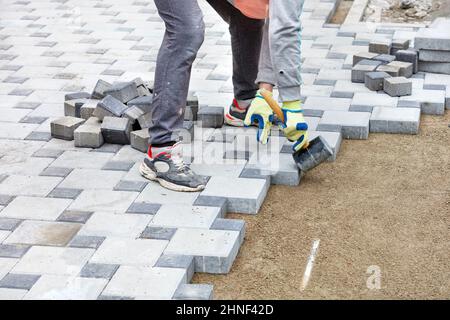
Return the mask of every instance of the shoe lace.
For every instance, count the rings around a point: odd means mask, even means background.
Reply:
[[[185,172],[189,170],[190,170],[189,166],[185,163],[182,156],[179,152],[176,152],[172,154],[172,161],[176,169],[181,172]]]

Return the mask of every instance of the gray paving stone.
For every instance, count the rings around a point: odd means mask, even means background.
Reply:
[[[226,198],[228,211],[233,212],[255,214],[258,212],[267,192],[270,183],[267,180],[242,178],[218,177],[211,177],[207,184],[205,189],[201,194],[205,196],[218,196]]]
[[[23,299],[23,298],[28,291],[26,290],[18,289],[0,288],[0,300],[19,300]],[[1,35],[0,37],[1,39]]]
[[[144,189],[147,184],[146,182],[136,181],[131,181],[121,180],[114,188],[114,190],[119,191],[133,191],[140,192]]]
[[[93,255],[89,261],[92,263],[117,264],[135,266],[145,266],[150,267],[154,266],[158,259],[160,257],[167,245],[168,241],[164,240],[146,239],[138,239],[107,237]]]
[[[31,289],[33,285],[37,282],[40,277],[39,275],[17,274],[8,273],[4,278],[0,280],[0,288],[21,289],[27,290]]]
[[[450,74],[450,63],[446,62],[431,62],[419,61],[419,71],[426,72],[437,73],[446,74]]]
[[[145,113],[151,112],[152,110],[152,106],[153,96],[149,95],[151,96],[141,96],[134,99],[128,102],[127,105],[130,107],[136,106],[137,107]]]
[[[73,211],[64,211],[57,219],[57,221],[65,222],[86,223],[86,221],[90,218],[93,213],[93,212]]]
[[[133,300],[135,299],[131,297],[117,296],[111,296],[101,295],[96,299],[99,300],[105,300],[109,301],[120,300]]]
[[[220,208],[220,212],[219,217],[224,217],[227,212],[227,198],[220,196],[206,196],[202,194],[200,194],[197,198],[194,203],[195,206],[207,206],[216,207]]]
[[[51,122],[51,136],[57,138],[67,140],[74,140],[74,131],[81,125],[86,121],[83,119],[72,117],[64,117],[59,119],[58,119]]]
[[[372,60],[379,61],[384,64],[387,64],[395,60],[396,60],[396,56],[388,54],[381,54],[377,56]]]
[[[21,244],[38,245],[61,246],[65,246],[73,237],[77,233],[81,226],[81,225],[74,223],[39,221],[33,221],[27,220],[20,224],[20,226],[3,242],[6,244]]]
[[[14,231],[17,227],[23,221],[19,219],[4,218],[0,218],[0,230],[10,231]]]
[[[25,296],[24,300],[96,300],[108,282],[106,279],[84,278],[62,275],[43,275]]]
[[[207,206],[193,206],[165,204],[166,205],[162,205],[149,224],[149,227],[166,227],[177,228],[181,227],[186,228],[204,228],[208,229],[212,224],[221,214],[221,209],[217,207]]]
[[[75,147],[79,147],[98,148],[102,146],[104,142],[103,136],[101,130],[101,124],[96,117],[91,117],[82,125],[75,130],[74,133]]]
[[[136,83],[132,82],[122,82],[124,83],[119,83],[114,85],[110,88],[104,91],[105,96],[109,95],[126,104],[128,102],[140,96],[139,95],[137,88]]]
[[[443,90],[413,90],[413,94],[410,96],[401,97],[400,100],[405,101],[419,101],[421,106],[421,112],[425,114],[440,115],[444,114],[445,110],[445,96],[446,92]]]
[[[398,61],[409,62],[413,64],[413,72],[414,74],[418,72],[418,58],[419,56],[417,51],[415,50],[398,50],[395,54],[396,58]]]
[[[101,152],[94,152],[74,151],[70,150],[66,151],[53,162],[52,166],[56,167],[75,168],[97,169],[101,168],[112,158],[112,154]]]
[[[35,152],[34,152],[32,156],[35,157],[49,158],[53,158],[55,159],[59,157],[64,151],[63,150],[51,149],[40,149]]]
[[[50,192],[47,196],[47,197],[52,198],[74,199],[76,199],[78,196],[82,191],[81,189],[65,188],[56,188]]]
[[[390,77],[384,79],[383,89],[385,93],[386,93],[393,97],[398,96],[402,96],[411,95],[412,91],[412,81],[404,77]]]
[[[399,98],[395,97],[391,97],[385,94],[380,94],[373,92],[367,93],[355,93],[355,94],[351,103],[349,110],[353,112],[372,112],[373,107],[377,106],[386,107],[396,107]]]
[[[70,275],[75,275],[79,273],[81,269],[86,263],[94,251],[93,249],[70,248],[51,247],[33,246],[22,258],[11,271],[14,273],[39,274]]]
[[[399,69],[399,76],[404,76],[402,77],[410,78],[413,74],[413,64],[409,62],[398,61],[394,61],[389,63],[385,66],[392,66]]]
[[[64,96],[64,100],[67,101],[79,99],[89,99],[91,98],[91,94],[87,92],[71,92],[73,93],[68,93]]]
[[[20,195],[33,196],[46,196],[60,183],[62,179],[58,177],[32,176],[9,175],[0,185],[0,194]]]
[[[141,109],[136,106],[131,106],[126,110],[122,116],[129,119],[132,130],[137,130],[141,129],[138,119],[144,115],[144,113]]]
[[[341,132],[345,139],[368,139],[370,113],[366,112],[346,112],[326,111],[323,116],[318,126],[317,131],[324,131]]]
[[[185,193],[187,192],[182,193],[174,191],[161,187],[159,183],[151,182],[145,188],[136,199],[136,202],[142,202],[164,204],[177,204],[192,205],[195,200],[198,196],[200,192],[193,192]]]
[[[399,108],[415,108],[419,109],[421,108],[421,104],[420,101],[413,100],[407,101],[409,100],[399,100],[397,106]]]
[[[22,196],[18,196],[6,207],[1,212],[3,217],[23,219],[28,219],[49,220],[54,221],[67,207],[72,201],[67,199],[47,198],[34,197]]]
[[[52,137],[50,133],[44,132],[31,132],[27,137],[26,135],[25,140],[36,141],[50,141]]]
[[[127,213],[140,214],[147,214],[154,215],[160,209],[161,205],[161,204],[148,203],[142,202],[135,202],[127,209]]]
[[[119,267],[119,265],[109,264],[105,264],[87,263],[83,268],[80,273],[80,277],[91,278],[98,278],[111,279]]]
[[[155,267],[167,268],[171,268],[186,269],[186,281],[187,283],[191,282],[195,269],[194,258],[193,256],[185,255],[181,255],[163,254],[158,260],[155,265]]]
[[[190,229],[179,228],[169,243],[164,252],[166,254],[181,254],[195,256],[195,272],[220,273],[228,273],[239,249],[239,232],[235,231],[221,230]]]
[[[16,197],[11,195],[6,195],[0,194],[0,205],[5,206],[6,206]]]
[[[352,69],[352,82],[359,83],[364,83],[364,81],[366,73],[375,71],[377,69],[377,65],[361,64],[361,62],[357,63]]]
[[[110,143],[117,144],[129,144],[130,142],[131,123],[130,123],[129,119],[125,118],[120,118],[105,116],[103,120],[101,127],[101,132],[106,143]]]
[[[106,96],[105,91],[111,88],[112,86],[111,84],[105,81],[100,79],[97,83],[91,95],[92,98],[95,99],[102,99]]]
[[[173,236],[175,233],[177,229],[176,228],[158,227],[150,226],[145,228],[140,237],[141,238],[147,239],[166,240],[170,240]]]
[[[213,286],[208,284],[181,284],[178,288],[173,297],[173,299],[178,300],[213,300]]]
[[[133,162],[123,161],[108,161],[102,168],[102,170],[121,171],[128,171],[132,168],[134,164]]]
[[[323,115],[324,111],[328,111],[332,110],[337,111],[348,111],[352,99],[339,98],[317,97],[310,96],[306,100],[303,107],[305,117],[306,116],[316,117],[320,117]]]
[[[124,173],[119,171],[102,170],[94,169],[75,169],[59,184],[58,188],[69,188],[82,190],[95,189],[105,189],[112,190],[123,177]]]
[[[132,131],[130,134],[130,143],[133,148],[140,151],[144,153],[146,153],[148,149],[148,145],[149,133],[148,129],[140,129],[142,130]]]
[[[69,210],[76,211],[100,211],[125,212],[129,207],[136,199],[138,193],[134,192],[113,191],[105,190],[84,190],[72,203],[69,207]]]
[[[87,248],[96,249],[102,244],[105,239],[105,237],[97,236],[90,236],[76,235],[72,240],[69,245],[70,247],[79,248]]]
[[[125,266],[121,266],[106,287],[102,294],[108,296],[119,296],[134,297],[140,299],[171,299],[179,285],[186,279],[186,271],[182,269],[172,268],[147,267]]]
[[[148,224],[152,220],[152,215],[142,214],[142,215],[118,213],[116,214],[104,211],[99,211],[94,213],[91,217],[81,229],[78,234],[81,236],[93,236],[116,237],[138,238]]]
[[[64,102],[64,115],[67,116],[75,117],[80,118],[81,116],[81,107],[87,102],[87,98],[84,98],[80,99],[68,100]]]
[[[209,107],[205,106],[200,108],[197,115],[198,119],[199,125],[204,128],[221,128],[224,122],[224,109],[221,107]]]
[[[30,248],[30,246],[26,245],[5,244],[0,244],[0,258],[21,258]]]
[[[384,80],[386,78],[390,77],[390,75],[384,72],[380,72],[374,71],[376,72],[369,72],[365,74],[365,85],[369,90],[374,91],[378,91],[383,90]]]
[[[391,51],[392,41],[388,39],[381,39],[377,40],[374,40],[370,41],[369,46],[369,52],[381,54],[390,54]]]
[[[342,134],[339,132],[312,131],[310,132],[309,133],[309,141],[311,141],[315,138],[320,135],[323,139],[324,138],[328,145],[331,149],[333,153],[331,157],[327,160],[330,161],[335,161],[337,157],[338,152],[339,152],[342,140]]]
[[[219,218],[214,221],[214,222],[211,227],[212,230],[228,230],[235,231],[239,232],[239,237],[241,245],[242,244],[244,240],[246,227],[246,224],[244,220],[232,219],[227,219]]]
[[[417,49],[440,50],[450,51],[450,35],[449,31],[444,29],[430,28],[423,28],[418,31],[414,40],[414,47]]]
[[[98,118],[103,121],[105,117],[121,117],[128,108],[127,106],[120,101],[115,98],[111,96],[107,96],[101,100],[97,105],[92,115]]]
[[[388,64],[386,65],[381,65],[378,67],[377,67],[376,71],[382,72],[386,72],[387,73],[393,77],[397,77],[400,76],[400,68],[394,65]]]
[[[429,50],[423,49],[419,51],[419,61],[436,62],[450,62],[450,51],[436,50]]]
[[[373,132],[395,133],[412,134],[417,134],[419,130],[420,116],[420,110],[416,108],[386,108],[378,107],[373,110],[370,120],[370,131]]]
[[[92,117],[96,108],[98,104],[99,100],[92,99],[88,99],[80,108],[80,117],[83,119],[87,120]]]

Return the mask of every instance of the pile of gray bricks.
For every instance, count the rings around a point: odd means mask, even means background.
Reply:
[[[414,50],[409,49],[410,44],[410,40],[398,40],[384,39],[382,40],[374,40],[369,43],[369,52],[362,52],[358,53],[353,56],[353,65],[351,75],[351,79],[353,83],[364,83],[367,88],[372,91],[383,91],[393,97],[407,96],[412,94],[412,81],[408,79],[418,71],[418,52]]]
[[[414,45],[419,54],[419,71],[446,74],[450,74],[450,19],[442,18],[438,18],[431,24],[429,28],[424,28],[418,31],[415,40]]]
[[[51,137],[70,141],[74,139],[76,147],[99,148],[105,143],[125,145],[130,144],[133,148],[143,152],[147,152],[149,135],[148,129],[152,122],[152,107],[153,93],[152,84],[145,83],[141,78],[137,78],[132,81],[109,83],[100,79],[91,93],[85,92],[70,93],[65,96],[64,111],[65,116],[51,122]],[[183,132],[178,133],[187,144],[193,140],[194,130],[194,123],[202,113],[198,111],[199,106],[197,97],[189,93],[184,117]],[[204,108],[205,118],[205,127],[221,127],[223,123],[223,113],[211,112],[210,108]]]

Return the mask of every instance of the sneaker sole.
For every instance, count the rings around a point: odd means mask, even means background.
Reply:
[[[225,113],[224,119],[225,123],[231,126],[238,127],[244,127],[244,121],[240,119],[236,118],[232,116],[228,113],[226,115]]]
[[[143,163],[141,163],[139,170],[142,176],[145,178],[149,180],[158,182],[161,186],[167,189],[179,192],[195,192],[203,190],[206,187],[203,185],[201,185],[195,188],[193,188],[185,186],[178,185],[173,183],[157,177],[155,172],[149,168]]]

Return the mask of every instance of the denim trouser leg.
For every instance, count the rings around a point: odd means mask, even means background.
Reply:
[[[231,37],[231,41],[233,58],[233,79],[234,94],[235,98],[243,100],[253,98],[257,90],[257,86],[255,81],[258,73],[258,63],[260,54],[264,23],[264,19],[253,19],[245,16],[237,9],[226,0],[206,0],[229,25],[229,29]]]
[[[190,78],[192,64],[204,39],[204,30],[203,15],[196,0],[154,0],[158,11],[165,24],[166,29],[163,41],[158,54],[155,73],[152,119],[152,124],[149,130],[150,137],[149,144],[159,144],[178,140],[174,130],[182,128]]]

